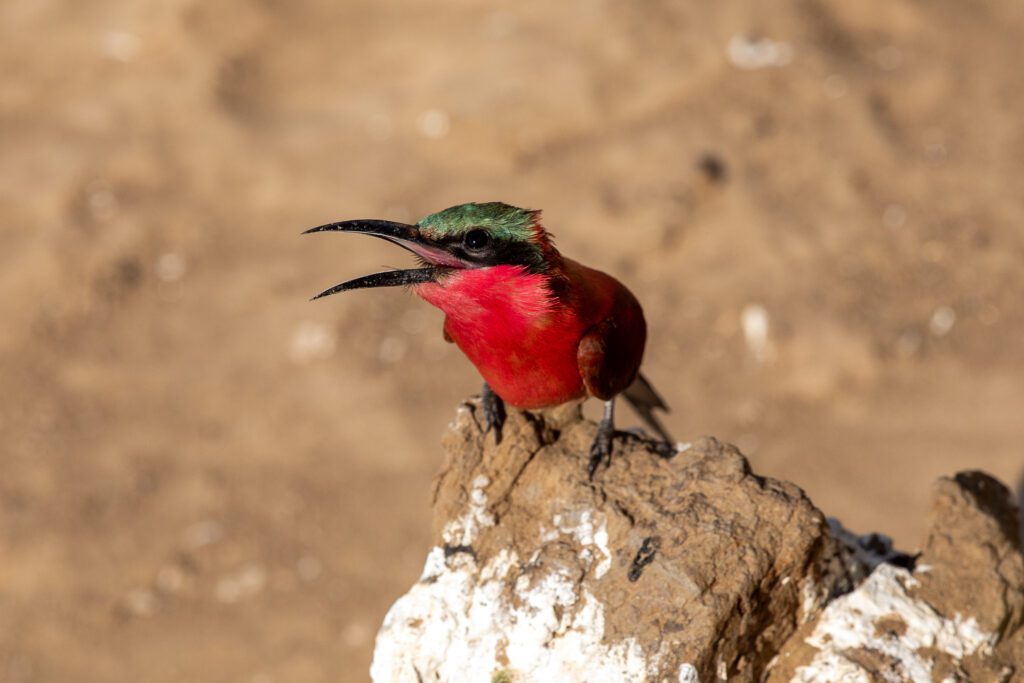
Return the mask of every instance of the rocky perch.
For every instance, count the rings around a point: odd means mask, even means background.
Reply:
[[[894,552],[883,535],[855,536],[824,516],[797,485],[757,476],[737,449],[707,438],[667,461],[640,437],[617,441],[612,464],[588,481],[585,463],[594,427],[575,406],[542,413],[510,412],[501,444],[481,431],[477,404],[465,404],[445,438],[446,459],[434,491],[434,546],[419,581],[391,608],[378,635],[371,674],[374,681],[595,682],[648,681],[1010,681],[1024,676],[1024,575],[1014,502],[1005,486],[981,472],[964,472],[936,484],[931,531],[916,557]]]

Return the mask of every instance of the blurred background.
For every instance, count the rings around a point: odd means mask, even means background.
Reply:
[[[564,253],[620,276],[646,305],[650,327],[646,369],[673,408],[668,425],[682,441],[709,434],[740,445],[759,473],[798,482],[821,508],[857,531],[884,530],[909,550],[920,543],[935,477],[980,467],[1014,485],[1024,466],[1024,81],[1024,9],[1017,0],[800,0],[792,3],[581,0],[496,4],[469,0],[6,1],[0,5],[0,558],[0,681],[228,681],[258,683],[366,680],[374,633],[392,601],[416,579],[429,546],[431,477],[441,463],[439,440],[459,401],[480,387],[475,370],[441,336],[441,314],[400,290],[365,291],[309,303],[307,297],[341,280],[412,261],[406,253],[376,240],[338,235],[299,238],[300,230],[329,221],[363,216],[408,221],[459,202],[498,200],[542,210]]]

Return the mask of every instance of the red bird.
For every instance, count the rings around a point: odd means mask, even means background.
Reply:
[[[482,400],[488,431],[493,428],[500,443],[505,403],[524,409],[543,408],[590,396],[604,400],[604,413],[591,449],[588,470],[592,477],[599,463],[610,458],[614,433],[614,398],[621,393],[665,442],[665,454],[675,453],[671,439],[652,411],[668,408],[639,371],[646,339],[646,325],[641,307],[629,289],[610,276],[561,256],[540,221],[541,213],[494,202],[463,204],[435,213],[412,225],[379,220],[354,220],[322,225],[305,232],[338,231],[363,233],[379,237],[412,251],[421,261],[421,268],[376,273],[340,284],[317,295],[314,299],[357,288],[410,285],[416,294],[445,313],[444,338],[455,343],[478,369],[484,380]]]

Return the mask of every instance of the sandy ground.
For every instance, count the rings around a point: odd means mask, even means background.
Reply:
[[[645,304],[651,326],[646,369],[674,409],[668,424],[681,440],[708,433],[739,444],[761,473],[793,480],[853,530],[886,530],[911,549],[924,531],[931,481],[960,468],[983,468],[1014,484],[1024,467],[1024,81],[1024,14],[1018,1],[803,0],[789,4],[583,1],[518,3],[274,0],[72,2],[10,0],[0,4],[0,459],[0,673],[2,681],[241,681],[245,683],[365,680],[375,631],[387,607],[418,575],[428,542],[430,480],[440,461],[439,439],[459,400],[479,388],[474,369],[440,338],[441,314],[399,290],[362,292],[309,303],[308,296],[343,279],[411,260],[387,244],[344,235],[297,236],[305,227],[349,217],[412,219],[458,202],[498,200],[542,209],[564,252],[620,276]]]

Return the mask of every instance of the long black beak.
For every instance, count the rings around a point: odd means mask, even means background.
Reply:
[[[432,267],[387,271],[356,278],[334,286],[312,297],[311,301],[341,292],[355,289],[406,285],[419,284],[434,281],[437,269]]]
[[[447,252],[428,243],[421,235],[418,226],[382,220],[362,219],[330,223],[305,230],[303,234],[331,231],[362,233],[385,239],[412,252],[433,265],[424,268],[389,271],[360,277],[334,286],[315,296],[313,300],[351,289],[419,284],[434,281],[440,267],[462,267],[461,262]]]
[[[334,231],[365,233],[400,243],[402,241],[413,241],[421,239],[418,226],[383,220],[366,219],[330,223],[306,230],[301,234],[308,234],[317,232]]]

